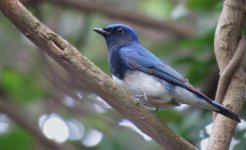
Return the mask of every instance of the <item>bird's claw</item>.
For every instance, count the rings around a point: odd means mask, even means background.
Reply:
[[[144,97],[146,101],[148,100],[146,94],[144,92]]]
[[[140,100],[138,98],[134,97],[133,100],[133,101],[137,106],[140,102]]]

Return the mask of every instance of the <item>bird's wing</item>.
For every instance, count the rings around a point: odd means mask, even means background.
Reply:
[[[128,51],[130,50],[124,51],[123,49],[123,58],[129,68],[133,70],[136,70],[152,75],[162,79],[174,85],[182,87],[196,94],[204,99],[208,102],[211,103],[211,99],[206,96],[195,89],[184,77],[172,68],[169,66],[165,64],[157,57],[150,52],[143,48],[140,50],[134,51],[136,50]]]
[[[141,50],[133,51],[135,50],[129,51],[129,50],[122,53],[123,57],[122,57],[126,63],[129,68],[134,70],[138,70],[145,73],[150,74],[157,77],[174,84],[175,85],[180,85],[189,83],[184,78],[184,77],[175,70],[169,66],[165,64],[158,58],[154,55],[148,51],[144,49],[143,49]]]

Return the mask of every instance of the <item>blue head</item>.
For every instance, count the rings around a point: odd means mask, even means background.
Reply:
[[[122,46],[127,45],[134,43],[139,43],[138,36],[137,38],[137,33],[131,28],[126,25],[122,24],[113,24],[103,28],[94,28],[94,32],[95,31],[100,34],[104,37],[107,44],[109,50],[113,48],[117,48]]]

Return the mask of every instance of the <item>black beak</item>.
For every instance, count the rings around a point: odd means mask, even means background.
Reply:
[[[110,33],[110,32],[103,30],[105,29],[99,28],[94,28],[93,30],[98,33],[104,36],[107,35],[111,34]]]

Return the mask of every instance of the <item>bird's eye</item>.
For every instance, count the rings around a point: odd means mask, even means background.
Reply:
[[[125,31],[121,28],[117,28],[116,31],[116,33],[120,34],[124,32]]]

